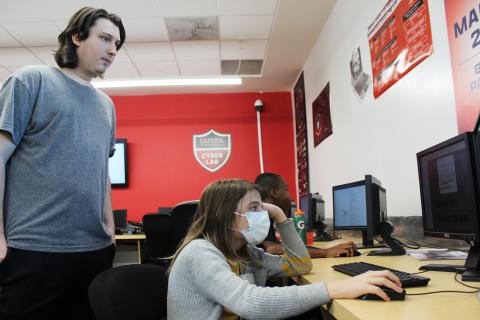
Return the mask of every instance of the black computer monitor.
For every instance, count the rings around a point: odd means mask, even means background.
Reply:
[[[480,140],[478,132],[466,132],[418,153],[417,158],[421,198],[424,235],[427,236],[465,240],[472,245],[465,263],[467,270],[463,273],[462,280],[467,281],[480,281]]]
[[[325,218],[325,205],[324,201],[321,196],[317,193],[310,193],[300,197],[300,209],[304,212],[305,222],[306,227],[308,231],[315,231],[314,241],[332,241],[333,237],[325,231],[326,225],[324,224]]]
[[[380,234],[390,249],[370,252],[369,255],[400,255],[405,254],[405,251],[391,235],[393,231],[393,226],[386,222],[387,218],[387,213],[386,190],[381,186],[381,182],[371,175],[366,175],[364,180],[359,181],[336,186],[332,187],[333,195],[333,218],[335,230],[362,230],[362,243],[356,246],[360,248],[364,248],[383,247],[385,245],[378,245],[374,244],[374,237]]]
[[[115,146],[115,152],[113,156],[109,160],[109,175],[111,182],[112,188],[128,187],[128,183],[127,146],[127,139],[116,139]]]
[[[127,233],[127,210],[125,209],[121,209],[117,210],[113,210],[113,214],[115,229],[115,233],[118,234],[122,234]]]
[[[479,133],[480,131],[480,112],[477,118],[477,120],[474,130],[474,132]]]

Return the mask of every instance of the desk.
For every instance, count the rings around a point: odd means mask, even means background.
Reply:
[[[395,301],[387,302],[338,299],[323,307],[337,319],[350,319],[394,320],[417,319],[463,319],[478,319],[480,315],[480,301],[475,294],[455,293],[440,293],[435,294],[416,296],[406,296],[405,301]],[[363,255],[358,257],[340,258],[328,258],[312,259],[313,265],[312,273],[298,278],[300,283],[304,284],[345,279],[350,277],[333,270],[331,266],[337,264],[360,261],[368,262],[407,272],[418,272],[418,267],[432,261],[419,261],[407,255],[403,256],[387,257],[369,256]],[[453,279],[454,274],[445,272],[427,272],[421,275],[431,279],[427,287],[406,288],[407,293],[417,293],[444,290],[473,291],[474,289],[468,288],[458,283]],[[341,239],[330,242],[315,243],[315,247],[327,248],[351,239]],[[464,260],[449,260],[445,261],[438,261],[438,263],[445,263],[463,265]],[[480,283],[468,282],[466,283],[480,288]],[[361,250],[362,253],[370,250]]]
[[[137,244],[137,254],[138,260],[137,260],[140,265],[141,261],[141,256],[142,258],[141,249],[141,241],[145,240],[146,238],[145,234],[123,234],[119,235],[115,235],[115,239],[117,242],[121,242],[123,240],[136,240]]]

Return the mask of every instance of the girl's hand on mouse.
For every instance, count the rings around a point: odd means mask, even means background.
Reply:
[[[331,299],[351,299],[356,298],[362,295],[371,293],[377,295],[386,301],[390,301],[390,299],[384,291],[378,286],[384,286],[392,289],[398,292],[402,292],[401,284],[399,278],[389,271],[385,270],[380,271],[370,271],[354,277],[343,280],[327,283],[327,289]]]

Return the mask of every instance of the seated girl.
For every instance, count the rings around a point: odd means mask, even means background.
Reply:
[[[201,197],[196,216],[186,236],[174,256],[170,270],[168,292],[168,319],[174,320],[191,319],[282,319],[295,316],[338,298],[355,298],[366,293],[375,293],[385,300],[389,299],[378,286],[385,286],[401,292],[400,281],[396,276],[387,271],[370,272],[354,277],[339,281],[298,286],[276,287],[264,287],[267,279],[288,277],[306,274],[311,271],[312,265],[306,247],[298,236],[293,224],[278,206],[261,202],[260,195],[253,184],[243,180],[232,179],[214,182],[205,189]],[[255,246],[265,239],[270,226],[269,216],[276,222],[281,236],[284,252],[283,256],[270,255]]]

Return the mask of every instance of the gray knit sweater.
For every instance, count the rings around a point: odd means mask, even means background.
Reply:
[[[296,233],[292,221],[288,222],[278,226],[285,252],[283,256],[269,255],[259,248],[247,246],[251,253],[260,262],[260,266],[255,267],[249,266],[239,277],[234,273],[221,252],[207,240],[199,239],[193,241],[184,248],[177,258],[173,266],[169,277],[168,296],[168,320],[210,319],[215,320],[220,318],[224,307],[241,317],[247,319],[284,319],[307,311],[315,307],[331,301],[324,283],[300,286],[274,287],[264,287],[266,280],[270,278],[277,278],[305,274],[311,270],[312,265],[305,246]]]

